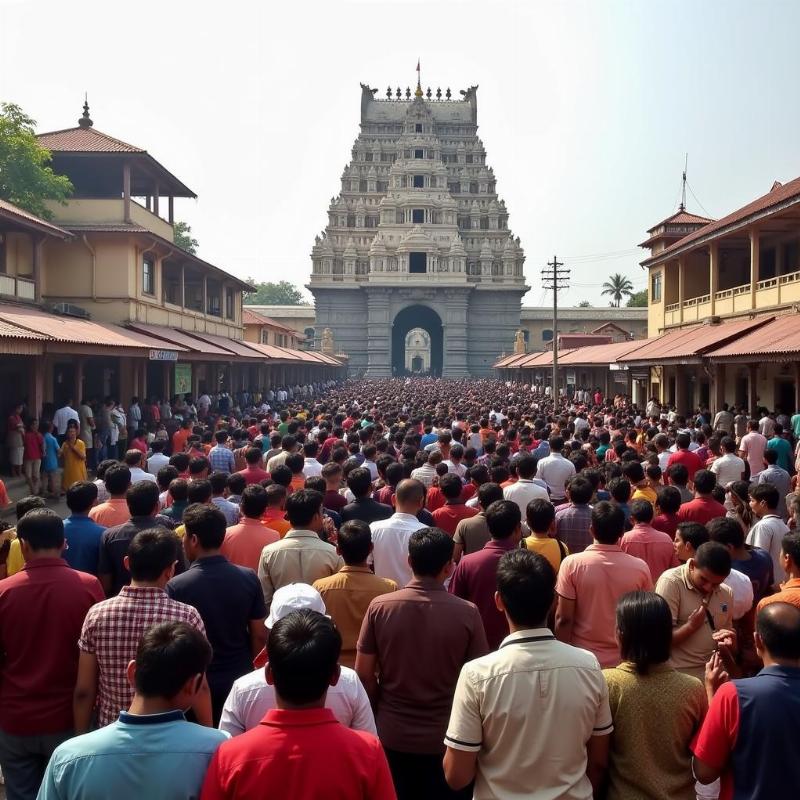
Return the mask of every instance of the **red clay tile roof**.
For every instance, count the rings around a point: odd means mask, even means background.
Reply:
[[[622,342],[593,345],[578,348],[560,357],[558,364],[582,366],[602,366],[616,363],[623,356],[633,353],[645,344],[647,340],[634,340]]]
[[[229,351],[236,356],[247,358],[260,358],[262,355],[251,343],[198,331],[191,334],[193,338],[201,339],[214,345]]]
[[[800,353],[800,317],[796,314],[788,314],[774,318],[766,324],[719,348],[706,353],[707,357],[723,359],[727,357],[760,356],[766,358],[770,356],[785,354],[796,354]]]
[[[224,348],[216,346],[194,336],[189,332],[164,326],[154,325],[132,321],[128,323],[128,327],[154,337],[162,339],[171,345],[177,345],[185,349],[208,355],[221,355],[228,359],[232,353]]]
[[[646,267],[659,263],[677,252],[688,248],[691,244],[713,238],[715,234],[720,234],[742,226],[752,217],[758,217],[785,204],[789,205],[800,203],[800,176],[785,184],[779,185],[772,190],[719,220],[710,223],[686,236],[668,247],[663,251],[643,261],[641,265]]]
[[[679,210],[679,211],[648,229],[648,234],[664,225],[671,224],[707,224],[713,221],[712,219],[689,213],[689,212]]]
[[[67,239],[72,236],[69,232],[7,201],[0,199],[0,219],[4,219],[16,224],[26,229],[30,229],[46,233],[53,236],[63,239]]]
[[[22,328],[0,318],[0,337],[18,338],[32,340],[45,341],[49,338],[42,334]]]
[[[242,322],[244,324],[259,325],[268,326],[291,334],[300,338],[300,333],[294,329],[288,327],[271,318],[251,310],[245,306],[243,307]]]
[[[772,317],[738,320],[712,325],[702,324],[669,331],[659,336],[641,341],[641,346],[630,353],[619,358],[620,362],[643,364],[657,364],[664,361],[685,360],[696,360],[714,348],[765,324]]]
[[[52,152],[70,152],[74,153],[83,152],[110,152],[133,153],[145,153],[146,151],[110,136],[92,127],[88,128],[76,127],[67,129],[39,134],[37,137],[41,145]]]

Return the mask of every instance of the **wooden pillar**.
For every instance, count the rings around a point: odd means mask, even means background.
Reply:
[[[208,307],[207,302],[208,298],[207,291],[207,276],[203,275],[202,294],[202,312],[204,315],[208,313]]]
[[[132,396],[136,394],[133,377],[135,370],[136,359],[132,357],[121,357],[119,361],[119,400],[126,408]]]
[[[155,191],[153,198],[153,212],[157,217],[159,214],[159,194],[160,190],[158,184],[156,184]]]
[[[167,400],[172,396],[172,385],[173,365],[169,362],[162,362],[162,397]]]
[[[709,245],[709,283],[710,305],[710,313],[713,317],[715,313],[715,295],[718,290],[719,266],[719,251],[717,242],[713,241]]]
[[[131,174],[130,163],[126,161],[123,165],[123,182],[124,220],[125,223],[131,223]]]
[[[748,411],[751,416],[756,416],[756,408],[758,404],[758,378],[759,364],[748,364]]]
[[[74,385],[73,389],[74,393],[74,400],[76,403],[80,403],[84,396],[84,372],[86,359],[82,357],[75,359],[74,381]]]
[[[27,359],[28,367],[28,376],[27,399],[29,411],[38,418],[41,416],[42,409],[45,399],[45,357]],[[51,396],[50,399],[58,405],[60,398],[56,398]],[[79,399],[74,399],[76,404]]]
[[[715,363],[713,373],[713,383],[711,397],[711,411],[715,414],[722,409],[722,406],[725,401],[726,367],[724,363]]]
[[[683,323],[684,315],[685,289],[685,257],[681,256],[678,260],[678,290],[679,322]]]
[[[175,224],[174,223],[174,199],[171,194],[168,198],[168,220],[171,225]]]
[[[751,229],[749,233],[750,241],[750,271],[751,293],[751,309],[755,310],[757,304],[756,297],[758,280],[760,280],[760,232],[756,229]]]
[[[34,286],[34,299],[37,303],[41,301],[41,260],[44,237],[31,235],[32,253],[32,266]]]
[[[181,264],[181,280],[180,303],[182,310],[185,310],[185,264]]]

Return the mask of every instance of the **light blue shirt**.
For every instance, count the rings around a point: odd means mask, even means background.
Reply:
[[[48,765],[36,800],[91,800],[95,798],[113,798],[120,800],[141,796],[151,800],[195,800],[199,797],[206,770],[215,750],[229,737],[221,731],[187,722],[180,710],[161,714],[142,716],[122,712],[118,721],[98,730],[68,740],[55,749]]]

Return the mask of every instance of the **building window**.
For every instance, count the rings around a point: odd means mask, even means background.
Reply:
[[[424,151],[421,149],[415,149],[414,152],[414,158],[417,159],[423,159],[424,157]]]
[[[660,302],[662,298],[662,272],[658,272],[653,275],[651,284],[651,302]]]
[[[409,260],[409,272],[417,274],[426,273],[427,271],[427,254],[423,252],[411,252]]]
[[[530,342],[530,331],[527,329],[522,329],[523,335],[523,339],[526,345]]]
[[[220,317],[221,315],[221,300],[218,294],[208,295],[207,302],[207,314]]]
[[[268,344],[268,333],[265,328],[261,328],[260,331],[260,343],[264,344]]]
[[[404,210],[400,209],[396,210],[395,220],[396,224],[405,224],[405,217]]]
[[[549,342],[553,340],[553,331],[550,329],[542,329],[542,341]]]
[[[471,182],[469,185],[469,192],[473,194],[477,194],[478,192],[478,183],[476,182]]]
[[[155,264],[151,257],[144,257],[142,264],[142,292],[149,295],[155,295]]]
[[[465,163],[470,164],[474,163],[473,162],[473,158],[472,154],[467,154],[465,157]]]
[[[416,123],[415,126],[415,132],[420,133],[424,132],[423,131],[423,127],[421,123]]]
[[[424,188],[425,184],[424,183],[424,175],[413,175],[413,188]]]
[[[425,213],[423,209],[412,209],[412,223],[417,224],[423,224],[425,220]]]
[[[231,320],[235,319],[235,291],[231,288],[226,288],[226,317]]]

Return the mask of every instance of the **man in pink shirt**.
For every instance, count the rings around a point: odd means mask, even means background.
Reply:
[[[262,452],[261,448],[255,447],[249,447],[245,452],[245,460],[247,464],[246,468],[237,474],[244,475],[247,485],[258,484],[262,481],[270,478],[270,473],[262,468]]]
[[[651,578],[654,584],[665,570],[679,565],[672,538],[667,534],[656,529],[651,525],[654,512],[653,507],[648,500],[640,499],[632,503],[630,509],[630,518],[633,525],[632,530],[624,534],[620,542],[620,548],[626,553],[641,559],[647,564],[650,570]]]
[[[267,491],[259,484],[253,484],[246,487],[242,493],[240,522],[227,528],[224,540],[220,550],[221,554],[234,564],[252,569],[257,572],[260,558],[263,548],[278,541],[280,537],[278,532],[264,525],[261,518],[267,507]]]
[[[765,469],[764,456],[767,446],[767,439],[758,431],[759,425],[758,420],[752,419],[747,422],[748,432],[740,441],[738,455],[747,461],[750,469],[750,478],[753,478]]]
[[[581,553],[568,556],[562,561],[556,584],[557,600],[555,634],[560,641],[591,651],[597,658],[602,668],[614,667],[620,662],[619,649],[615,639],[617,602],[622,595],[630,591],[639,590],[651,591],[653,587],[649,566],[643,560],[623,552],[618,543],[625,529],[625,515],[621,508],[603,500],[594,506],[592,514],[592,533],[594,542]]]

